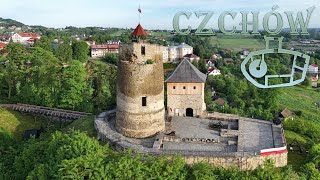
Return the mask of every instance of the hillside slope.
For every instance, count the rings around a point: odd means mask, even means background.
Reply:
[[[297,112],[301,111],[301,117],[306,120],[309,121],[315,122],[316,124],[320,126],[320,107],[315,106],[315,103],[320,102],[320,92],[318,92],[313,89],[306,88],[304,87],[295,86],[293,87],[284,88],[279,98],[280,107],[283,108],[287,107],[292,111]]]
[[[10,26],[14,26],[21,27],[26,25],[22,23],[15,20],[9,19],[0,18],[0,26],[8,27]]]

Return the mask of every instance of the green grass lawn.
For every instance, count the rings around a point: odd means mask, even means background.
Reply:
[[[287,107],[292,111],[301,111],[302,113],[302,118],[308,121],[310,121],[314,122],[318,125],[320,125],[320,108],[318,108],[315,104],[316,102],[320,102],[320,93],[314,90],[314,89],[296,86],[292,87],[287,87],[282,89],[282,92],[279,98],[281,108]]]
[[[223,37],[217,36],[219,37],[211,37],[210,40],[212,44],[217,46],[223,48],[230,50],[237,51],[241,51],[241,50],[246,48],[256,50],[264,49],[265,47],[265,43],[263,40],[259,39],[255,39],[252,37],[242,37],[244,38],[235,37],[221,36]]]
[[[296,151],[291,152],[289,149],[289,145],[288,148],[288,165],[293,165],[291,166],[295,169],[293,170],[299,171],[301,166],[306,162],[306,158],[308,154],[307,155],[306,150],[308,150],[308,139],[304,137],[299,135],[294,132],[287,130],[285,131],[285,135],[287,142],[288,145],[295,139],[301,144],[303,153]]]
[[[86,132],[90,137],[96,137],[97,135],[96,131],[94,127],[94,123],[95,117],[96,116],[92,115],[90,116],[89,116],[76,120],[72,123],[63,129],[64,133],[65,132],[71,129],[78,130],[82,132]]]
[[[111,36],[120,36],[124,33],[130,33],[130,30],[119,30],[117,31],[116,31],[112,33],[108,34]]]
[[[0,108],[0,128],[2,128],[6,131],[13,135],[17,140],[22,140],[24,131],[30,129],[38,129],[42,127],[46,127],[48,123],[48,121],[43,119],[37,118],[36,122],[33,116],[28,115],[24,115],[18,112],[9,110],[8,109]]]
[[[281,89],[281,95],[279,96],[280,108],[288,107],[292,111],[301,111],[302,113],[301,118],[307,121],[311,121],[316,125],[320,126],[320,108],[317,108],[314,103],[320,101],[320,93],[313,89],[299,86],[295,86],[291,87],[288,87]],[[305,163],[307,155],[306,151],[308,151],[310,140],[307,138],[289,130],[285,130],[285,135],[288,145],[295,139],[302,145],[303,153],[298,152],[296,151],[292,152],[288,151],[288,164],[293,166],[294,170],[299,170],[301,166]],[[289,151],[289,146],[288,149]]]

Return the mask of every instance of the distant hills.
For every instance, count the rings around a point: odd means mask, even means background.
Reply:
[[[21,27],[26,25],[22,23],[15,20],[9,19],[0,18],[0,26],[7,27],[14,26]]]

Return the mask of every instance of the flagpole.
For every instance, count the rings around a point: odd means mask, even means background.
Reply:
[[[141,12],[140,0],[139,1],[139,13],[138,11],[139,15],[139,23],[140,25]]]

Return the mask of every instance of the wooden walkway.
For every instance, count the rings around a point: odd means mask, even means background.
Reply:
[[[91,115],[90,113],[80,112],[68,110],[61,109],[51,108],[40,106],[31,105],[27,104],[23,104],[17,103],[19,104],[0,104],[0,107],[4,107],[9,108],[13,110],[21,112],[30,113],[37,115],[41,115],[51,117],[55,117],[59,119],[70,120],[72,121],[77,119]]]

